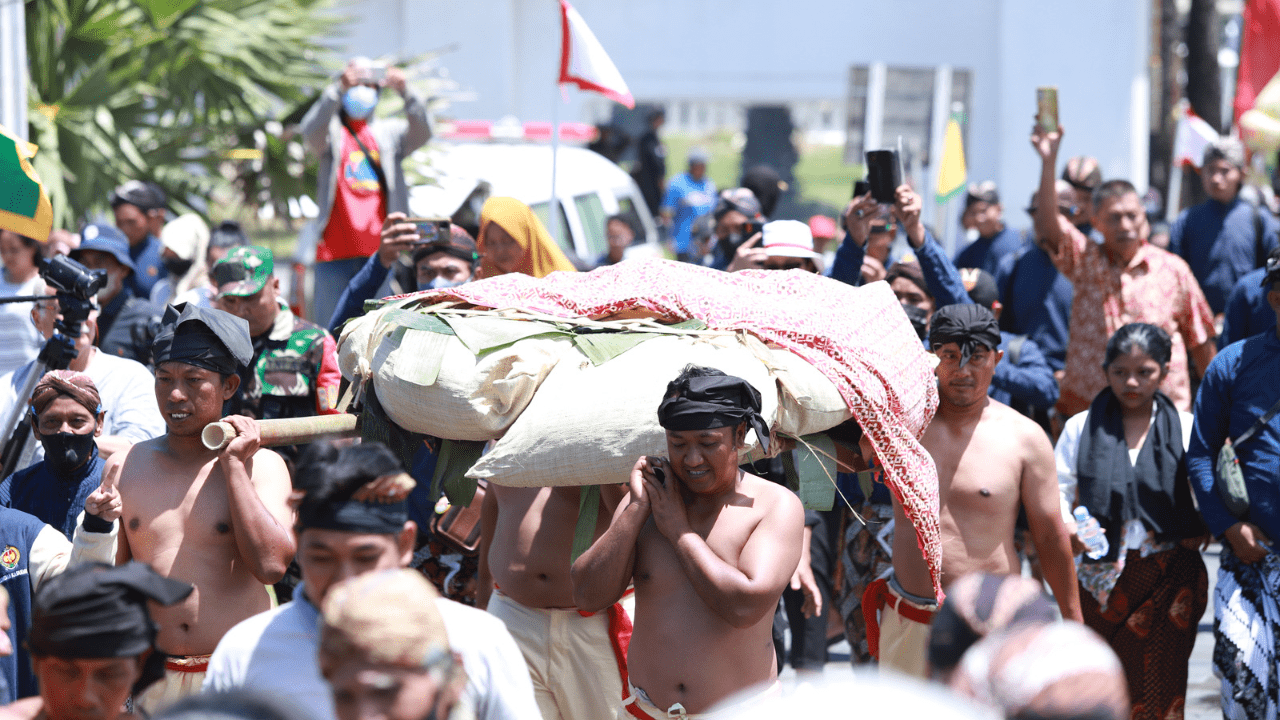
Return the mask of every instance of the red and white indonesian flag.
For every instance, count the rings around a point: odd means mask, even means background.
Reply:
[[[1176,130],[1174,146],[1174,164],[1190,163],[1197,168],[1201,165],[1205,149],[1212,143],[1218,140],[1219,136],[1215,129],[1204,120],[1196,115],[1188,108],[1178,123]]]
[[[599,93],[630,108],[634,108],[634,99],[624,79],[580,14],[565,0],[560,0],[562,20],[562,47],[559,80],[560,84],[571,83],[577,85],[580,89]]]

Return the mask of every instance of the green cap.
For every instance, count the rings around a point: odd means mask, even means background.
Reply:
[[[219,297],[228,296],[250,296],[260,291],[272,276],[274,265],[272,251],[266,248],[257,246],[241,246],[232,249],[225,257],[214,265],[212,271]]]

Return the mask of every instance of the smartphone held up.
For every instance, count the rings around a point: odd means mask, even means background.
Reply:
[[[411,217],[403,221],[412,223],[417,227],[418,240],[414,241],[414,245],[424,245],[449,241],[451,234],[450,220],[446,218],[435,218]]]
[[[1057,132],[1059,128],[1058,117],[1058,97],[1057,88],[1052,86],[1038,87],[1036,92],[1037,106],[1037,121],[1042,131],[1047,134]]]

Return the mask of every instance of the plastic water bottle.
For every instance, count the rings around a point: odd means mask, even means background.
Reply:
[[[1096,560],[1105,556],[1109,551],[1109,543],[1105,534],[1098,521],[1092,517],[1087,508],[1083,506],[1079,506],[1074,509],[1073,514],[1077,524],[1077,535],[1086,547],[1085,554],[1091,559]]]

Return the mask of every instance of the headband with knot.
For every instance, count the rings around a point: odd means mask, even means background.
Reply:
[[[700,430],[736,426],[744,421],[755,432],[762,448],[768,452],[770,434],[768,426],[760,412],[762,407],[761,394],[743,378],[720,374],[714,375],[684,377],[670,383],[658,411],[659,424],[665,429],[679,431]]]
[[[936,312],[932,317],[929,335],[929,344],[935,351],[946,343],[957,343],[961,350],[960,368],[966,364],[979,345],[985,346],[993,351],[999,348],[1001,340],[999,326],[994,316],[987,308],[974,304],[957,304],[944,307]]]

